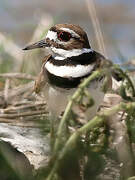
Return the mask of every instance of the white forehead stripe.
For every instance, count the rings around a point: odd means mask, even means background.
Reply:
[[[74,31],[68,28],[61,28],[59,29],[67,32],[68,32],[74,37],[79,37],[77,38],[81,37]]]
[[[56,41],[57,37],[57,32],[51,31],[49,30],[46,36],[46,38],[50,38],[48,39]]]
[[[54,65],[48,61],[45,65],[45,68],[52,74],[56,76],[63,77],[71,77],[75,78],[84,76],[90,73],[93,69],[95,64],[85,65],[69,66],[58,66]]]
[[[52,50],[54,54],[54,58],[56,55],[57,57],[60,56],[64,58],[66,58],[74,56],[78,56],[84,53],[88,53],[93,52],[93,50],[89,48],[78,49],[66,50],[53,47],[51,47],[51,51]]]

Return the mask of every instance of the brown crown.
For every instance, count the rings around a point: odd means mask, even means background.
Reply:
[[[75,49],[90,48],[90,47],[87,35],[86,33],[80,26],[72,24],[58,24],[50,28],[51,31],[59,32],[62,31],[61,28],[67,28],[72,30],[80,36],[80,38],[72,38],[69,42],[61,44],[57,44],[57,43],[48,39],[46,39],[47,43],[51,45],[52,45],[57,48],[61,48],[67,50]]]

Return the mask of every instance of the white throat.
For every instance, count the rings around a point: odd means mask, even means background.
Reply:
[[[53,52],[53,55],[52,55],[55,59],[60,60],[61,60],[65,59],[69,57],[78,56],[82,54],[87,53],[93,52],[93,50],[89,48],[78,49],[66,50],[53,47],[51,47],[51,51]]]

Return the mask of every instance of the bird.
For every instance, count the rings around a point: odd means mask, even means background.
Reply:
[[[45,57],[41,68],[41,72],[39,74],[35,83],[35,91],[38,92],[41,88],[47,101],[49,111],[55,116],[59,116],[65,109],[69,99],[73,94],[76,90],[79,85],[84,79],[90,75],[96,70],[100,68],[103,68],[107,61],[105,57],[96,51],[91,48],[88,38],[87,33],[79,25],[71,24],[65,23],[67,24],[57,24],[51,27],[48,31],[46,37],[39,41],[35,43],[26,46],[23,50],[30,50],[38,48],[47,48],[50,50],[50,54]],[[89,85],[88,90],[94,100],[94,104],[86,113],[86,119],[91,119],[96,113],[104,97],[104,93],[101,89],[103,82],[104,78],[100,78],[92,81]],[[111,79],[108,84],[111,86]]]

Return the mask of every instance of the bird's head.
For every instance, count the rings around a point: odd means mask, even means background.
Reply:
[[[56,58],[55,59],[61,60],[66,58],[74,56],[78,56],[84,53],[88,53],[92,51],[92,50],[89,44],[88,38],[86,33],[80,26],[72,24],[58,24],[50,28],[45,38],[33,44],[29,45],[22,50],[29,50],[37,48],[44,48],[48,47],[51,51],[52,52],[52,56]]]

